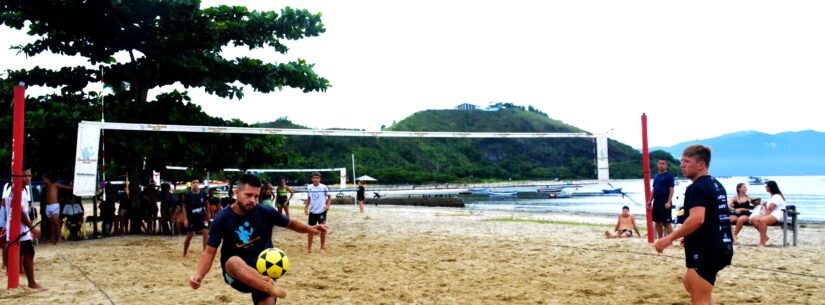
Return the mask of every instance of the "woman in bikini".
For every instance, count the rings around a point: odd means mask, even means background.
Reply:
[[[744,224],[748,222],[753,207],[752,203],[754,199],[747,194],[747,185],[744,183],[739,183],[736,187],[737,195],[731,198],[728,205],[731,211],[730,219],[730,223],[735,225],[735,229],[733,235],[734,243],[737,242],[739,233]]]

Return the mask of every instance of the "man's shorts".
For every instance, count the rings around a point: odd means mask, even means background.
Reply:
[[[269,297],[270,295],[264,292],[262,292],[247,285],[240,281],[235,279],[228,275],[222,267],[223,275],[225,282],[231,286],[231,287],[240,292],[247,293],[251,293],[252,295],[253,304],[259,304],[263,300]]]
[[[694,269],[698,274],[701,277],[712,285],[715,285],[716,277],[717,273],[731,263],[732,255],[722,253],[702,252],[686,252],[686,267]]]
[[[35,250],[33,246],[33,244],[31,240],[27,240],[23,241],[19,241],[20,247],[20,255],[33,255],[35,254]]]
[[[50,204],[46,205],[46,216],[50,218],[54,215],[59,213],[60,211],[60,204],[58,203],[52,203],[54,204]]]
[[[665,208],[664,203],[660,204],[656,204],[654,201],[652,212],[652,220],[655,222],[663,222],[672,223],[672,208]]]
[[[284,207],[289,205],[288,198],[287,196],[277,196],[276,199],[276,205],[279,207]]]
[[[204,220],[199,220],[195,221],[189,221],[187,229],[187,233],[190,232],[195,233],[199,233],[203,230],[207,228],[207,224],[205,224]]]
[[[318,214],[312,213],[309,214],[308,225],[311,226],[315,225],[320,223],[321,224],[325,223],[326,221],[327,212],[325,211],[323,212]]]

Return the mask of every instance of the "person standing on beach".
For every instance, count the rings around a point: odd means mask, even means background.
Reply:
[[[650,202],[647,203],[649,208],[652,204],[652,219],[655,223],[655,227],[657,234],[657,238],[661,239],[665,230],[667,235],[673,232],[672,225],[672,200],[674,192],[674,188],[675,180],[674,176],[667,171],[668,164],[666,160],[660,159],[657,163],[658,172],[653,181],[653,195]]]
[[[39,230],[34,227],[29,217],[31,198],[31,189],[27,187],[30,183],[31,177],[31,169],[25,169],[22,173],[22,178],[23,190],[21,193],[21,207],[20,228],[18,240],[14,241],[10,240],[9,234],[5,234],[6,244],[3,249],[4,263],[8,258],[8,247],[13,243],[19,243],[19,247],[20,261],[28,282],[28,287],[37,292],[48,290],[38,284],[35,279],[34,270],[34,262],[35,250],[32,242],[32,238],[39,238],[40,234]],[[10,182],[3,190],[3,200],[5,215],[1,216],[5,218],[6,228],[11,224],[11,211],[13,196],[13,189]]]
[[[637,237],[638,235],[641,239],[641,235],[636,224],[635,217],[629,213],[629,207],[625,205],[622,209],[622,214],[618,216],[618,221],[614,229],[614,232],[605,231],[605,236],[608,238],[620,238],[625,237],[629,238],[633,236],[633,230],[635,230]]]
[[[673,241],[684,237],[684,249],[687,268],[683,278],[683,284],[690,296],[692,304],[712,304],[712,293],[715,283],[717,273],[731,263],[733,252],[732,237],[726,191],[720,182],[709,175],[709,166],[711,159],[711,148],[697,144],[686,147],[682,155],[681,162],[681,168],[684,176],[694,182],[686,190],[684,202],[684,210],[687,218],[679,229],[657,241],[654,246],[657,252],[662,253],[664,249],[672,245]]]
[[[364,211],[365,191],[364,182],[359,180],[358,185],[358,189],[356,195],[356,199],[358,203],[360,212],[363,215]]]
[[[326,233],[327,226],[322,224],[311,226],[289,218],[270,207],[257,204],[262,186],[260,180],[252,175],[246,175],[240,178],[236,191],[237,201],[228,208],[220,210],[216,216],[209,234],[209,239],[198,264],[195,275],[189,279],[190,286],[194,289],[200,288],[204,278],[212,266],[218,247],[221,247],[220,265],[225,282],[238,291],[252,294],[253,304],[275,304],[278,298],[285,298],[286,290],[276,288],[272,279],[259,273],[255,268],[258,256],[263,250],[272,247],[271,239],[274,226],[284,227],[296,232],[309,234]]]
[[[284,178],[280,178],[280,183],[276,190],[276,204],[278,211],[284,213],[288,217],[290,216],[289,209],[289,203],[294,195],[294,191],[286,185],[286,181]]]
[[[208,209],[205,198],[204,193],[199,190],[199,186],[200,184],[198,179],[191,180],[191,190],[185,193],[183,202],[184,226],[187,230],[184,248],[183,256],[186,257],[188,252],[189,245],[192,238],[195,233],[199,233],[203,236],[202,243],[204,248],[206,247],[208,230],[206,227],[207,223],[207,217]]]
[[[304,211],[305,215],[309,215],[308,222],[310,226],[317,224],[326,224],[327,220],[327,211],[329,210],[331,202],[331,197],[329,194],[329,188],[325,185],[320,183],[321,179],[319,172],[313,172],[311,175],[312,184],[308,185],[307,188],[308,197],[306,202]],[[325,250],[326,230],[320,233],[320,251],[322,254]],[[311,253],[314,234],[308,235],[307,253]]]
[[[49,220],[49,238],[48,242],[52,242],[55,244],[60,243],[62,240],[61,232],[62,228],[62,223],[60,217],[60,204],[58,198],[58,189],[73,190],[72,186],[68,186],[56,182],[52,175],[46,173],[43,177],[43,181],[46,186],[45,195],[46,203],[46,215]]]

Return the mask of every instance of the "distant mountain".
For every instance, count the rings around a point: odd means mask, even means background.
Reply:
[[[409,183],[520,179],[595,179],[594,144],[592,139],[576,138],[536,139],[483,139],[379,138],[315,137],[284,137],[283,152],[293,154],[289,161],[289,166],[300,168],[350,167],[351,153],[355,155],[357,174],[367,174],[387,183]],[[585,132],[578,128],[553,119],[531,107],[526,108],[510,104],[501,104],[495,111],[475,110],[427,110],[418,112],[384,129],[390,131],[557,132]],[[639,178],[642,172],[640,152],[627,145],[611,140],[608,145],[611,178]],[[282,128],[304,128],[285,119],[280,119],[273,122],[258,124],[259,127]]]
[[[802,175],[825,175],[825,132],[819,132],[810,130],[795,132],[784,132],[773,135],[755,131],[745,131],[728,134],[713,138],[692,141],[681,143],[668,147],[652,147],[651,151],[659,149],[666,151],[678,158],[685,147],[689,145],[698,143],[710,146],[713,152],[711,163],[711,173],[715,175],[734,176],[779,176]]]

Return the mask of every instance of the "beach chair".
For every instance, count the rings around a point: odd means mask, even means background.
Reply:
[[[788,243],[787,238],[789,226],[792,231],[793,235],[793,246],[796,247],[798,242],[798,232],[799,224],[797,219],[798,213],[796,209],[795,205],[787,205],[785,209],[782,209],[784,216],[785,221],[782,222],[783,234],[783,247],[787,247]]]

